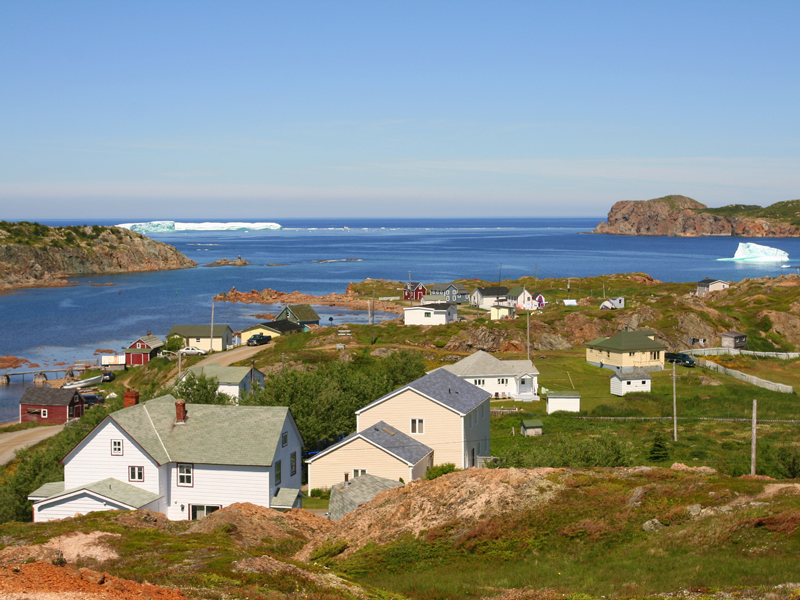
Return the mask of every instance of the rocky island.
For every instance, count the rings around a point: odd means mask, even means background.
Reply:
[[[719,208],[711,208],[693,199],[678,195],[671,195],[660,198],[644,201],[621,201],[614,204],[610,211],[606,222],[602,222],[591,232],[599,234],[670,236],[690,237],[711,236],[772,237],[800,237],[800,199],[780,202],[764,208],[756,205],[731,205]]]
[[[181,269],[195,267],[195,263],[170,245],[152,240],[138,233],[118,227],[90,226],[51,227],[37,223],[0,221],[0,290],[33,287],[50,287],[66,285],[65,277],[86,275]]]

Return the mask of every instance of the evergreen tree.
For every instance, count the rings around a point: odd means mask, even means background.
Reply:
[[[670,450],[666,438],[662,432],[656,432],[651,448],[648,455],[650,460],[656,462],[662,462],[667,461],[670,457]]]

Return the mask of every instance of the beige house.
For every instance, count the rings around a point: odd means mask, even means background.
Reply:
[[[696,295],[699,296],[705,296],[709,293],[726,289],[730,287],[730,283],[722,280],[713,280],[707,277],[704,280],[697,282]]]
[[[259,333],[266,336],[270,336],[273,340],[280,336],[303,332],[303,326],[295,323],[289,320],[283,320],[281,321],[274,321],[262,323],[247,328],[241,331],[242,340],[245,342],[251,337]]]
[[[175,325],[170,330],[167,336],[167,339],[174,336],[178,336],[182,338],[186,347],[192,346],[209,351],[223,351],[227,350],[233,346],[233,332],[229,325],[214,325],[213,328],[209,325]]]
[[[636,369],[646,371],[663,370],[664,364],[666,347],[655,340],[654,332],[647,330],[621,332],[609,338],[601,337],[594,339],[586,344],[586,359],[590,364],[618,372],[629,372]]]
[[[513,319],[516,315],[516,310],[514,306],[502,304],[496,304],[490,307],[490,320]]]
[[[435,464],[454,463],[456,467],[462,469],[477,466],[477,456],[488,456],[490,452],[490,425],[489,393],[443,369],[439,369],[382,397],[357,411],[357,428],[360,432],[365,426],[382,421],[390,424],[401,432],[431,448],[434,452]]]
[[[407,435],[383,421],[380,421],[347,437],[340,442],[317,454],[307,461],[309,489],[333,487],[341,482],[366,475],[373,475],[395,481],[409,481],[423,477],[429,467],[433,466],[433,450],[418,440]]]

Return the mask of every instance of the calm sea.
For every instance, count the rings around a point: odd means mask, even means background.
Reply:
[[[79,285],[69,288],[20,290],[0,295],[0,355],[15,355],[45,366],[78,358],[95,358],[96,349],[118,350],[149,331],[163,337],[173,324],[210,323],[212,295],[231,290],[271,289],[321,294],[344,291],[349,282],[372,278],[445,282],[454,278],[475,277],[491,281],[537,274],[539,278],[589,276],[625,272],[644,272],[660,280],[690,282],[709,277],[735,281],[786,272],[776,265],[720,262],[716,259],[732,257],[740,241],[755,241],[787,251],[792,258],[800,257],[800,239],[682,238],[579,235],[593,229],[602,217],[574,219],[558,218],[447,219],[443,220],[399,219],[279,220],[282,230],[184,232],[151,234],[151,238],[171,244],[200,264],[240,256],[253,264],[246,267],[199,268],[191,270],[75,278]],[[228,323],[236,331],[258,322],[253,313],[275,311],[263,306],[215,303],[215,323]],[[323,322],[366,322],[366,314],[325,306],[319,310]],[[22,388],[17,386],[0,390],[0,422],[14,416]],[[95,224],[110,225],[125,221],[59,221],[42,221],[49,225]],[[115,283],[107,287],[91,287],[90,283]]]

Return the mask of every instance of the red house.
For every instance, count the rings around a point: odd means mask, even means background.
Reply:
[[[418,282],[409,282],[404,286],[403,293],[403,300],[415,300],[419,301],[427,294],[427,290],[425,286]]]
[[[26,389],[20,401],[20,423],[35,422],[45,424],[63,424],[70,420],[80,418],[84,413],[84,401],[78,390],[68,389],[59,389],[40,387],[31,387]]]
[[[159,349],[166,344],[156,336],[151,335],[149,331],[146,336],[138,339],[125,350],[125,362],[126,366],[138,366],[146,364],[151,359],[156,357]]]

